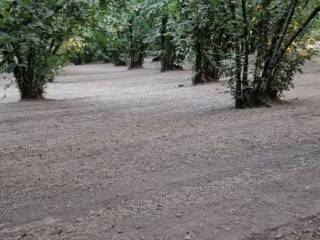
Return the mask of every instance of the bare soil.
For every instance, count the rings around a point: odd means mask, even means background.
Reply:
[[[224,82],[194,87],[190,83],[191,71],[159,73],[156,65],[148,64],[144,69],[129,71],[122,67],[100,64],[67,67],[54,83],[49,84],[46,96],[48,100],[24,102],[19,102],[17,90],[12,86],[6,90],[2,89],[10,80],[0,80],[0,96],[7,96],[1,99],[0,110],[0,240],[45,240],[49,239],[86,240],[179,240],[259,240],[320,240],[320,58],[306,65],[305,73],[296,77],[296,88],[287,94],[285,101],[270,108],[235,110]]]

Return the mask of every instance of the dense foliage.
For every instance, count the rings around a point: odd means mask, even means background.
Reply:
[[[236,107],[241,108],[265,105],[268,101],[277,99],[283,91],[288,90],[296,73],[300,70],[306,58],[312,55],[313,51],[306,46],[308,33],[310,33],[310,27],[312,22],[319,16],[320,6],[318,1],[301,1],[297,0],[285,1],[266,0],[258,1],[249,1],[243,0],[237,4],[230,0],[229,7],[233,20],[235,33],[233,43],[235,48],[234,65],[234,73],[231,83],[234,88],[234,93],[236,100]],[[250,63],[250,57],[254,58]]]
[[[42,96],[47,81],[53,77],[55,70],[66,62],[78,64],[99,60],[113,63],[117,66],[126,64],[129,69],[142,67],[146,56],[151,56],[161,62],[161,71],[180,69],[186,63],[191,63],[194,70],[193,84],[201,84],[227,78],[238,108],[260,106],[278,98],[285,91],[290,89],[295,74],[300,71],[304,61],[314,53],[312,46],[319,38],[319,20],[320,0],[143,0],[115,1],[59,0],[55,1],[43,0],[3,0],[0,4],[0,60],[1,66],[14,72],[22,98],[34,98]]]
[[[88,5],[85,0],[81,1],[76,0],[66,1],[64,0],[52,1],[47,0],[37,1],[28,0],[14,1],[5,0],[0,2],[0,34],[1,62],[8,69],[13,71],[22,99],[27,99],[38,98],[42,96],[46,84],[49,79],[53,77],[54,72],[60,64],[58,54],[61,45],[78,31],[81,24],[85,22],[87,15]]]

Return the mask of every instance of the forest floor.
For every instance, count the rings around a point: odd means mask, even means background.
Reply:
[[[69,67],[48,87],[47,100],[24,102],[19,102],[17,90],[11,87],[4,92],[3,88],[8,79],[0,81],[0,95],[7,97],[1,99],[0,110],[0,240],[56,240],[60,239],[73,240],[228,240],[320,240],[320,59],[315,59],[306,66],[304,74],[295,79],[296,88],[287,94],[285,101],[270,108],[235,110],[224,82],[194,87],[190,83],[191,71],[181,71],[159,73],[156,66],[148,64],[144,69],[129,71],[125,68],[99,64]]]

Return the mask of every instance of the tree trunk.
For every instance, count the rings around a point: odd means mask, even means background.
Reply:
[[[203,74],[202,70],[203,60],[203,56],[201,42],[197,39],[196,38],[195,45],[196,58],[195,67],[195,75],[193,79],[193,84],[195,85],[199,84],[203,84]]]
[[[214,82],[219,81],[221,73],[221,69],[220,71],[221,66],[220,59],[218,55],[211,56],[213,57],[211,58],[213,59],[205,57],[203,60],[203,64],[202,66],[203,72],[203,76],[202,76],[204,84],[205,83],[210,82]]]
[[[176,58],[176,50],[174,45],[172,41],[174,39],[170,36],[166,36],[167,31],[168,15],[164,14],[162,18],[162,24],[160,32],[161,38],[161,72],[163,72],[177,69],[179,67],[175,64]]]
[[[236,56],[235,57],[235,61],[236,67],[234,75],[235,87],[235,108],[245,108],[245,102],[244,95],[242,89],[242,62],[241,60],[242,56],[241,45],[241,41],[236,40],[235,48],[235,52]],[[238,21],[236,13],[236,6],[235,6],[233,1],[229,0],[229,7],[232,15],[234,27],[236,30],[238,27],[237,21]]]
[[[167,71],[168,69],[168,56],[166,46],[166,38],[165,33],[166,35],[167,29],[168,18],[167,14],[164,14],[162,17],[162,23],[160,31],[161,39],[161,72]]]
[[[115,67],[116,66],[125,66],[128,64],[125,61],[121,56],[121,54],[119,50],[117,49],[113,49],[111,53],[111,59]]]
[[[136,41],[134,36],[133,27],[133,19],[131,19],[129,23],[129,28],[130,38],[129,36],[130,42],[130,60],[129,69],[141,68],[143,67],[144,57],[144,43],[139,41]]]
[[[25,68],[27,67],[16,66],[14,69],[14,75],[16,79],[17,85],[19,89],[21,97],[22,100],[26,100],[39,99],[43,97],[44,89],[44,79],[35,79],[33,72],[27,69]]]
[[[140,46],[134,46],[133,49],[130,54],[130,62],[129,69],[143,68],[144,58],[144,45],[143,43],[139,43]]]

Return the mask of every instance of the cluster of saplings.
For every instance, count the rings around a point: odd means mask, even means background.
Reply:
[[[295,74],[300,71],[304,63],[314,52],[310,35],[313,29],[319,25],[320,0],[132,0],[128,1],[114,0],[89,1],[85,0],[1,0],[0,5],[0,70],[13,71],[22,99],[42,98],[47,83],[53,78],[57,69],[70,61],[79,64],[96,59],[103,59],[116,65],[127,65],[129,69],[142,67],[146,56],[152,55],[161,62],[161,72],[181,68],[184,63],[192,64],[194,69],[193,84],[200,84],[227,79],[237,108],[242,108],[262,106],[279,98],[283,92],[290,89]]]

